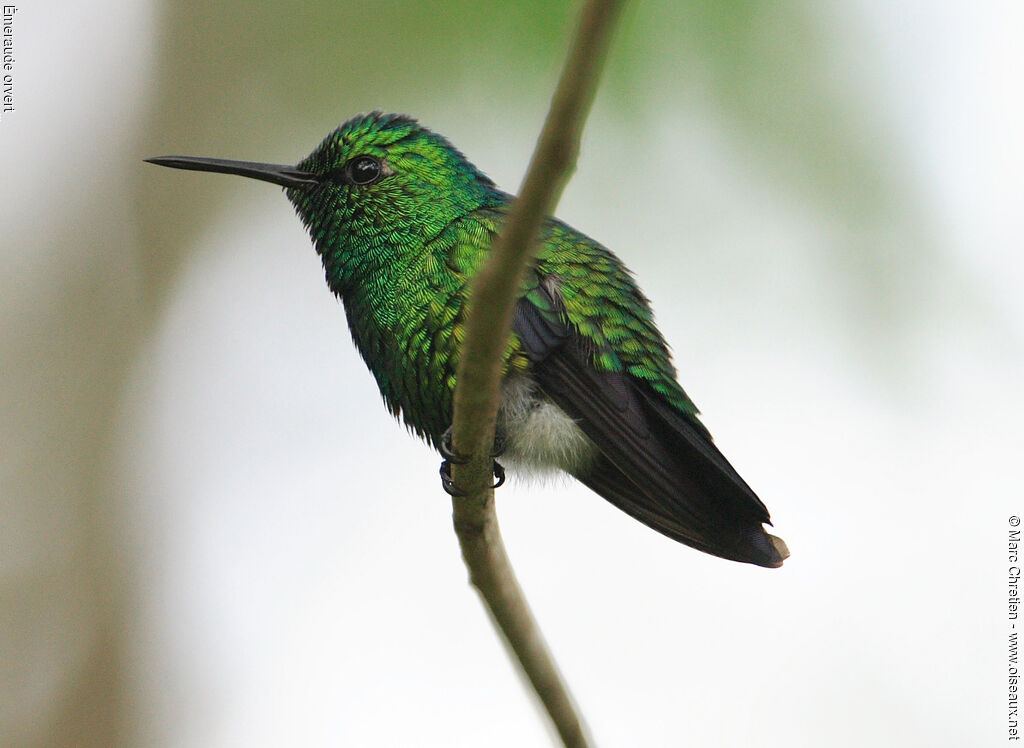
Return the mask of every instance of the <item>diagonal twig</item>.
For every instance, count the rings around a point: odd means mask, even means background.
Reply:
[[[592,101],[614,23],[622,3],[618,0],[588,0],[582,9],[579,24],[518,198],[486,262],[474,280],[465,337],[460,353],[455,394],[452,444],[456,451],[473,456],[467,464],[453,466],[453,482],[465,495],[453,497],[453,520],[470,578],[553,722],[565,746],[587,746],[587,737],[582,723],[512,571],[497,524],[491,481],[491,457],[503,364],[518,284],[533,254],[533,245],[544,217],[551,213],[575,163],[583,124]]]

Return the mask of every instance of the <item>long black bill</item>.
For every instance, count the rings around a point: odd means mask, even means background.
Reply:
[[[172,168],[239,175],[273,183],[288,188],[308,187],[317,184],[319,180],[314,174],[303,171],[293,166],[209,158],[182,156],[165,156],[145,159],[147,162]]]

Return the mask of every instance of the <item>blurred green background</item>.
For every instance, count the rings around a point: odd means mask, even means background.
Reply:
[[[19,8],[13,21],[15,110],[0,117],[4,272],[0,281],[0,743],[13,746],[539,745],[551,740],[466,582],[433,455],[388,419],[301,226],[284,197],[268,185],[155,169],[141,158],[175,153],[294,163],[348,116],[377,108],[411,114],[448,137],[506,190],[517,189],[557,76],[578,5],[546,2],[100,3],[84,6],[50,0]],[[575,484],[531,485],[514,478],[498,499],[512,562],[600,746],[965,746],[1005,740],[1006,518],[1024,510],[1012,473],[1020,460],[1022,333],[1022,9],[1012,2],[647,2],[627,6],[559,216],[614,249],[635,271],[674,350],[682,384],[701,407],[719,445],[768,505],[794,556],[778,573],[706,558],[654,534]]]

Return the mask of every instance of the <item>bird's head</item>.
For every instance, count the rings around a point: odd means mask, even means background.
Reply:
[[[293,166],[190,157],[157,157],[148,161],[169,167],[243,175],[283,186],[321,253],[338,242],[361,241],[372,243],[407,239],[423,241],[438,235],[453,220],[485,204],[496,193],[492,181],[482,174],[448,141],[406,116],[376,112],[354,117],[329,134],[305,159]]]

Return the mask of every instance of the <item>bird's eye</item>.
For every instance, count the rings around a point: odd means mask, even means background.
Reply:
[[[362,186],[372,184],[380,178],[383,170],[379,160],[369,156],[359,156],[349,161],[346,168],[347,174],[350,180],[353,184]]]

